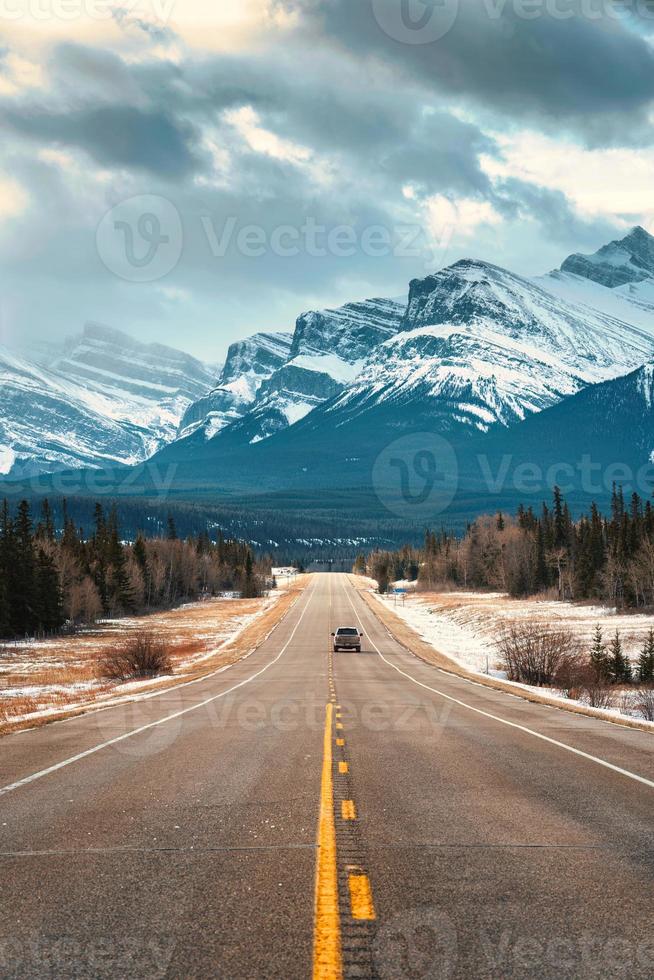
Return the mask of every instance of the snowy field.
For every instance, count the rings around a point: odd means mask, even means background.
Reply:
[[[218,598],[186,605],[173,610],[148,616],[102,621],[97,626],[74,635],[43,641],[21,641],[0,646],[0,728],[59,714],[89,703],[105,704],[122,697],[169,683],[172,675],[146,681],[122,682],[110,681],[102,676],[101,662],[119,643],[140,632],[147,631],[164,640],[170,653],[175,679],[183,677],[221,655],[229,645],[236,641],[244,630],[270,610],[286,592],[284,584],[278,582],[278,589],[263,599]]]
[[[414,593],[385,597],[374,593],[376,599],[390,609],[426,641],[441,653],[471,671],[506,680],[506,675],[498,666],[497,635],[503,626],[526,619],[553,629],[564,628],[574,633],[586,648],[590,648],[594,631],[599,623],[607,644],[618,629],[626,652],[635,663],[649,629],[654,627],[654,616],[620,613],[608,607],[553,601],[517,600],[500,593],[455,592],[443,593]],[[608,713],[635,716],[632,704],[635,694],[616,692],[616,707]],[[539,689],[550,696],[562,698],[561,692]]]

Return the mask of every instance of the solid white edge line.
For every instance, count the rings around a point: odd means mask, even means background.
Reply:
[[[280,660],[293,640],[309,606],[315,590],[315,585],[308,594],[307,601],[297,622],[288,639],[275,658],[254,674],[220,693],[195,704],[150,723],[124,733],[117,737],[92,747],[74,756],[53,765],[45,769],[0,788],[0,796],[7,794],[120,742],[167,723],[205,706],[232,693],[259,677]]]
[[[511,728],[518,730],[594,763],[628,778],[654,789],[654,781],[650,780],[583,751],[526,727],[475,707],[449,695],[416,679],[388,660],[379,649],[372,638],[368,636],[369,641],[381,659],[389,666],[416,685],[437,695],[450,702]],[[361,619],[355,608],[348,591],[344,586],[345,593],[362,630],[364,627]],[[373,611],[366,606],[367,611],[379,622]]]
[[[160,689],[119,695],[115,699],[105,704],[92,704],[84,705],[72,715],[65,717],[53,716],[49,724],[51,728],[94,715],[170,694],[180,689],[202,683],[220,674],[228,671],[251,657],[271,636],[293,610],[304,593],[300,593],[299,597],[294,600],[267,634],[261,639],[259,643],[238,659],[191,680],[182,680]],[[4,740],[39,732],[42,726],[35,726],[28,728],[9,732],[2,736]],[[227,639],[223,647],[219,646],[210,656],[218,655],[228,649],[244,630],[238,630],[235,634]],[[261,615],[275,607],[271,606],[261,610]],[[255,614],[255,619],[244,628],[254,625],[259,614]]]

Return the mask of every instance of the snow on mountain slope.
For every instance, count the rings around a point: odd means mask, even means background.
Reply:
[[[186,353],[161,345],[140,343],[122,332],[97,324],[86,324],[82,335],[66,342],[51,359],[48,367],[24,356],[3,351],[0,360],[2,387],[0,394],[0,472],[4,475],[25,475],[72,467],[138,463],[148,458],[175,436],[181,416],[192,401],[211,386],[215,378],[211,369]]]
[[[568,257],[561,266],[561,271],[574,274],[592,280],[610,288],[621,286],[628,283],[638,282],[654,276],[654,237],[638,225],[623,239],[614,241],[602,247],[595,253],[587,255],[577,253]]]
[[[339,308],[304,313],[297,319],[291,354],[292,359],[302,354],[324,354],[331,353],[347,363],[354,363],[368,356],[371,350],[398,331],[405,305],[393,300],[375,298],[356,303],[349,303]]]
[[[3,349],[0,353],[0,474],[18,477],[65,468],[137,463],[144,458],[144,447],[148,442],[148,434],[136,424],[121,423],[94,409],[80,396],[77,384]]]
[[[190,405],[182,417],[178,434],[179,438],[187,438],[199,431],[207,440],[213,438],[221,431],[243,417],[252,407],[263,382],[288,360],[291,348],[291,335],[284,333],[259,333],[231,345],[217,385],[204,396]]]
[[[563,263],[560,269],[534,280],[536,284],[558,297],[575,304],[608,314],[648,334],[654,335],[654,237],[638,226],[623,240],[606,246],[590,257],[580,257],[588,261],[579,262],[579,256],[572,256]],[[610,266],[611,274],[605,275],[604,265]],[[613,275],[617,268],[619,275]]]
[[[346,305],[340,308],[304,313],[297,319],[289,361],[261,386],[246,429],[250,442],[260,441],[303,418],[316,407],[336,395],[355,379],[370,353],[399,329],[404,306],[392,300],[376,298]]]
[[[398,330],[405,306],[393,300],[373,299],[336,308],[305,313],[298,318],[289,348],[275,353],[285,355],[282,361],[273,365],[276,358],[262,360],[257,345],[244,341],[228,356],[224,376],[215,392],[188,410],[179,434],[184,438],[200,427],[206,439],[219,436],[230,443],[258,442],[297,422],[320,404],[336,395],[352,382],[372,350]],[[259,338],[272,335],[255,335]]]
[[[512,475],[524,464],[535,466],[540,475],[530,488],[532,499],[540,500],[548,491],[546,474],[554,467],[565,478],[567,499],[582,504],[586,509],[591,501],[601,502],[610,496],[614,482],[620,482],[627,497],[634,489],[643,497],[651,496],[652,462],[654,458],[654,364],[649,362],[629,374],[588,387],[542,412],[530,416],[507,431],[495,431],[470,441],[467,452],[460,457],[460,476],[465,492],[489,492],[478,463],[482,452],[487,472],[497,473],[502,460],[510,459],[510,467],[505,473],[501,493],[507,495],[500,506],[515,506],[518,500],[512,488]]]
[[[209,367],[186,353],[160,344],[143,344],[120,331],[95,323],[86,323],[82,337],[68,341],[62,354],[52,365],[52,371],[75,385],[76,395],[92,410],[113,420],[142,429],[144,442],[141,457],[146,458],[175,436],[181,419],[188,406],[215,384],[215,375]]]
[[[654,335],[654,278],[613,288],[608,287],[596,282],[574,274],[556,270],[546,275],[532,280],[540,287],[569,303],[586,307],[592,310],[607,314],[640,330],[644,333]]]
[[[434,419],[438,418],[447,428],[460,423],[484,430],[497,421],[506,425],[553,404],[586,385],[624,374],[651,357],[654,350],[654,323],[647,331],[586,306],[574,305],[556,297],[534,283],[487,263],[464,260],[426,279],[412,281],[402,331],[375,350],[356,382],[326,408],[331,416],[352,417],[381,404],[419,405],[422,416],[428,403]]]

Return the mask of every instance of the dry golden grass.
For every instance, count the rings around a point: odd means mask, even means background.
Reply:
[[[124,684],[108,681],[102,677],[101,662],[118,642],[131,634],[146,630],[162,638],[170,649],[173,677],[138,681],[138,691],[162,690],[184,681],[199,679],[221,667],[235,662],[261,643],[285,614],[307,584],[308,576],[299,576],[285,592],[267,610],[263,599],[213,600],[166,612],[101,625],[91,631],[41,644],[8,648],[11,656],[0,659],[0,734],[36,726],[82,713],[99,704],[104,705],[134,694],[135,683],[131,682],[128,690]],[[236,636],[232,635],[242,624],[243,618],[257,616]],[[49,711],[46,716],[35,713]],[[25,689],[25,693],[10,693]],[[39,667],[39,658],[45,662]]]

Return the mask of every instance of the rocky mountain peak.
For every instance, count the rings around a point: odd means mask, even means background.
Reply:
[[[364,359],[378,345],[396,333],[399,329],[405,306],[391,299],[374,298],[358,302],[349,303],[339,308],[305,312],[297,318],[290,357],[307,354],[332,354],[350,363]]]
[[[629,283],[640,282],[654,276],[654,237],[641,226],[636,226],[624,238],[610,242],[591,254],[576,253],[568,257],[561,266],[561,271],[574,274],[612,288],[620,287]]]

